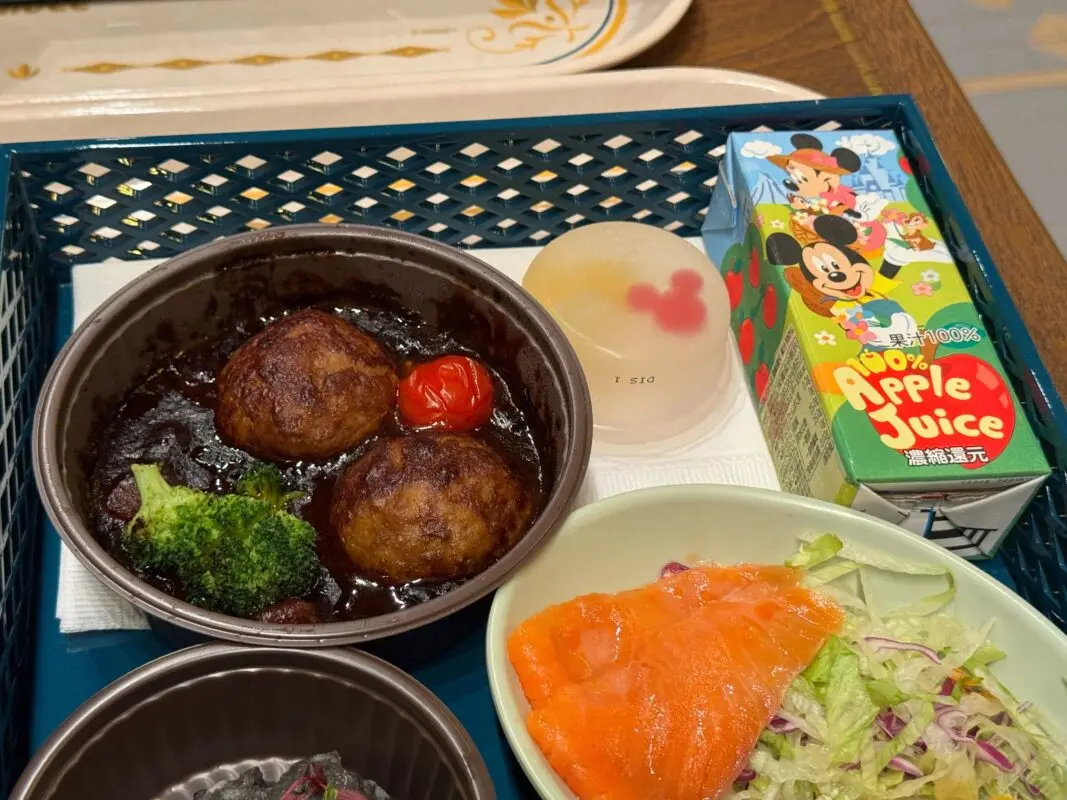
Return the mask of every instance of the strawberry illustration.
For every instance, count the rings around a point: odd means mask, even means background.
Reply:
[[[763,320],[766,327],[770,329],[773,328],[777,319],[777,298],[775,289],[773,285],[768,285],[766,292],[763,299]]]
[[[750,256],[748,272],[748,277],[750,285],[754,287],[758,287],[760,282],[760,267],[761,263],[759,249],[752,249]]]
[[[751,319],[746,318],[741,323],[738,329],[737,339],[740,352],[745,365],[749,363],[753,355],[755,343],[755,333],[754,326]]]
[[[761,363],[756,370],[754,377],[754,384],[758,401],[762,403],[765,397],[769,382],[769,371],[766,363]]]
[[[741,302],[744,290],[743,283],[743,278],[741,272],[728,272],[724,277],[724,279],[729,299],[731,311],[737,309]]]
[[[899,158],[898,162],[903,172],[908,175],[912,175],[912,170],[911,165],[907,157],[902,155]]]

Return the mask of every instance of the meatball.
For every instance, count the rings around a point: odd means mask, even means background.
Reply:
[[[378,441],[343,473],[335,489],[331,517],[332,525],[356,567],[398,583],[421,579],[456,579],[476,574],[513,546],[524,532],[532,513],[532,495],[518,474],[492,446],[468,435],[430,432]]]
[[[392,362],[375,339],[348,322],[320,310],[306,310],[273,323],[235,350],[217,377],[216,429],[228,442],[263,460],[324,460],[354,447],[376,431],[395,405],[397,375]]]

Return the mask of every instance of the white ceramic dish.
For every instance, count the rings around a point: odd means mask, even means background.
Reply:
[[[612,592],[652,582],[666,561],[714,560],[723,563],[745,562],[781,563],[796,550],[798,534],[831,532],[860,547],[879,550],[907,560],[951,568],[958,588],[949,612],[976,628],[995,617],[992,640],[1009,655],[994,671],[1022,699],[1029,699],[1052,720],[1067,720],[1067,689],[1061,680],[1067,672],[1067,638],[1025,601],[983,572],[932,543],[885,522],[845,508],[787,494],[741,487],[695,485],[644,490],[612,498],[574,512],[552,541],[497,593],[491,610],[487,636],[487,657],[490,683],[496,709],[506,735],[527,776],[545,800],[572,800],[573,796],[552,770],[526,731],[524,720],[529,710],[506,655],[506,636],[522,621],[547,606],[590,592]],[[924,595],[943,584],[934,578],[876,575],[871,583],[877,606],[892,606]]]
[[[327,88],[335,91],[369,86],[557,74],[600,70],[633,57],[661,39],[679,22],[692,0],[382,0],[373,3],[350,0],[277,0],[268,4],[259,0],[128,0],[124,2],[68,2],[0,6],[0,106],[58,103],[87,97],[133,102],[150,98],[202,96]]]

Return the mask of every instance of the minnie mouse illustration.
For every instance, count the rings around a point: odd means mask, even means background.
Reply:
[[[821,140],[809,134],[795,134],[790,140],[795,149],[793,153],[768,156],[768,161],[786,171],[789,175],[782,183],[790,193],[789,202],[794,211],[790,227],[793,236],[804,245],[818,239],[811,224],[812,215],[827,214],[842,216],[853,222],[857,232],[857,248],[870,257],[877,255],[885,240],[885,229],[877,219],[886,203],[868,195],[858,197],[852,188],[842,183],[842,177],[860,170],[861,161],[856,152],[841,146],[828,153],[824,152]]]
[[[844,326],[848,324],[866,323],[861,343],[870,349],[881,350],[901,346],[900,342],[915,342],[919,329],[916,321],[896,302],[888,298],[888,294],[897,284],[895,277],[900,267],[885,264],[877,271],[853,246],[858,239],[855,227],[848,220],[832,215],[815,217],[813,228],[819,239],[804,246],[788,233],[773,233],[766,240],[767,261],[778,266],[786,266],[784,277],[810,310],[821,316],[834,319]]]
[[[850,149],[841,147],[826,154],[819,139],[808,134],[795,134],[790,140],[795,149],[793,153],[767,156],[770,162],[786,171],[789,175],[782,183],[792,195],[811,200],[817,199],[825,202],[828,213],[843,214],[857,218],[855,191],[841,183],[842,176],[856,172],[862,166],[859,156]]]

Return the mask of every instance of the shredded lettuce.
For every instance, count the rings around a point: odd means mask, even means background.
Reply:
[[[857,761],[859,750],[878,714],[878,708],[869,697],[861,671],[859,657],[850,652],[843,652],[835,657],[828,667],[828,681],[825,688],[827,722],[829,731],[829,744],[834,762],[839,765]]]
[[[875,679],[866,681],[866,689],[871,700],[880,708],[888,708],[904,702],[908,699],[908,695],[900,689],[890,680]]]
[[[963,666],[973,672],[978,669],[989,665],[1001,660],[1006,657],[1006,654],[994,645],[988,642],[982,642],[965,662]]]
[[[804,569],[810,569],[822,563],[831,559],[839,553],[843,547],[841,540],[831,534],[825,534],[807,541],[803,541],[797,553],[785,562],[787,566]]]
[[[830,637],[826,644],[820,649],[813,660],[802,674],[815,688],[818,696],[825,700],[825,689],[830,679],[830,671],[833,664],[840,658],[850,654],[848,647],[837,637]]]
[[[857,548],[830,534],[804,537],[787,564],[805,571],[805,584],[830,596],[847,612],[840,635],[831,637],[786,693],[780,714],[796,727],[784,733],[764,731],[749,761],[746,782],[735,784],[728,800],[1067,800],[1067,748],[1061,735],[1028,704],[1017,701],[988,668],[1007,656],[989,640],[994,621],[975,631],[944,612],[957,591],[951,571]],[[943,578],[944,589],[897,608],[881,610],[872,599],[869,578],[876,572]]]

